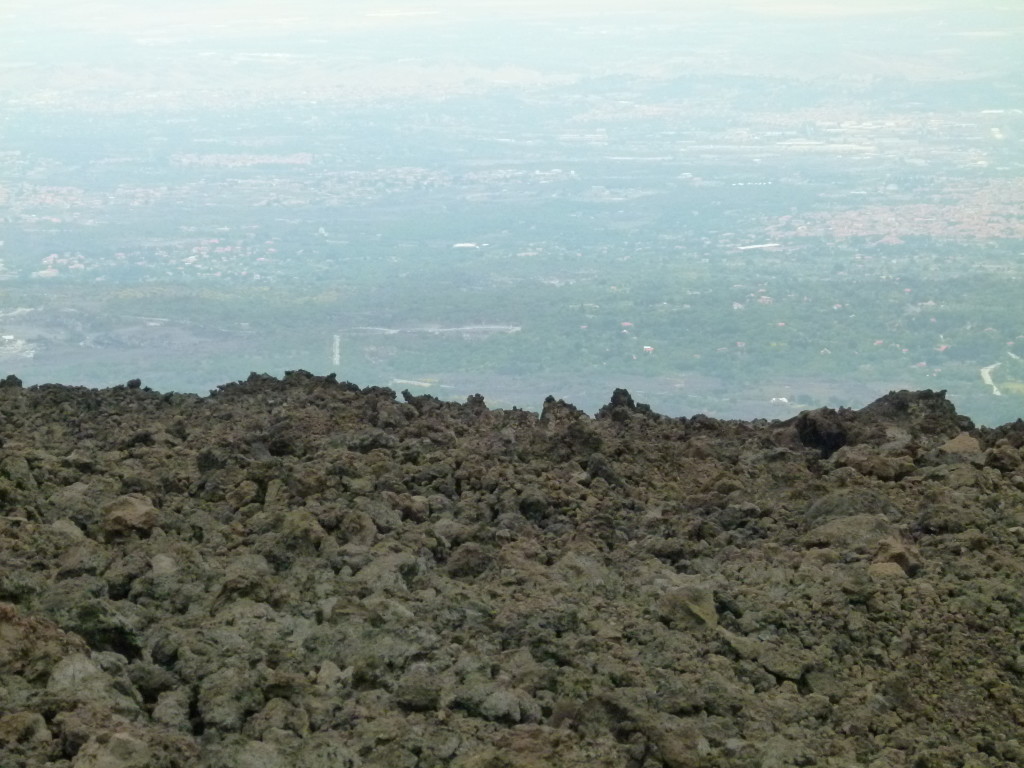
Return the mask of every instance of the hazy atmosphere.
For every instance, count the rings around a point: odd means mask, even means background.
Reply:
[[[892,389],[946,389],[960,411],[987,425],[1013,420],[1024,412],[1024,78],[1024,7],[1010,2],[685,2],[48,2],[8,0],[0,11],[0,372],[25,381],[110,386],[136,378],[154,389],[199,392],[259,372],[306,371],[458,401],[479,391],[491,406],[537,409],[549,393],[593,412],[620,386],[667,415],[785,418],[810,407],[864,404]]]
[[[1021,768],[1024,764],[1024,1],[1020,0],[473,0],[348,1],[0,0],[0,768]]]

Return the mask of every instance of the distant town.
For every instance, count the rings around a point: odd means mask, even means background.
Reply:
[[[325,32],[305,43],[239,42],[239,50],[215,52],[192,40],[153,48],[136,90],[116,87],[109,69],[55,65],[53,82],[32,79],[30,66],[8,93],[0,161],[0,369],[28,379],[107,384],[149,372],[153,386],[198,391],[255,370],[326,369],[364,383],[409,382],[456,397],[491,391],[497,404],[534,407],[550,392],[594,409],[619,381],[629,381],[665,412],[777,417],[812,405],[866,402],[894,387],[946,388],[967,412],[992,423],[1024,410],[1024,305],[1018,300],[1024,269],[1024,114],[1020,81],[1010,75],[1014,48],[980,15],[981,37],[956,37],[944,53],[896,60],[882,73],[868,57],[820,48],[820,68],[807,72],[806,38],[780,22],[774,32],[786,53],[766,53],[759,26],[712,18],[685,55],[686,23],[662,29],[643,21],[580,20],[575,44],[555,21],[509,27],[535,58],[517,69],[519,50],[468,46],[459,65],[417,58],[416,25],[441,19],[402,16],[374,19],[409,56],[397,63],[343,31]],[[932,22],[924,16],[920,36],[906,39],[868,19],[848,25],[835,41],[870,40],[874,46],[927,46]],[[651,66],[583,41],[643,37]],[[562,54],[555,41],[578,46],[578,59]]]

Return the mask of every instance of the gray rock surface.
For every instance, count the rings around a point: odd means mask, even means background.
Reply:
[[[821,409],[782,423],[661,418],[620,389],[594,418],[551,398],[541,412],[489,411],[478,396],[463,405],[346,384],[294,371],[281,380],[255,375],[200,398],[125,386],[99,391],[57,386],[0,387],[0,766],[15,768],[243,767],[659,768],[1012,766],[1024,764],[1024,478],[1024,422],[977,430],[940,393],[893,393],[860,411]]]

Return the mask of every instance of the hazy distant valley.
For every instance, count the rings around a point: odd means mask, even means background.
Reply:
[[[665,414],[781,418],[811,406],[866,403],[890,389],[947,389],[961,413],[994,425],[1024,412],[1024,311],[1020,302],[1024,227],[1024,86],[1018,79],[1020,14],[866,17],[837,28],[834,21],[667,19],[649,15],[509,20],[503,44],[484,44],[486,22],[474,17],[415,17],[352,31],[340,26],[285,36],[263,32],[216,45],[201,37],[113,44],[103,61],[52,62],[46,84],[14,48],[0,82],[7,106],[0,127],[0,374],[97,386],[139,377],[150,387],[200,392],[255,371],[307,370],[452,399],[483,392],[490,404],[537,409],[549,393],[593,412],[620,385]],[[127,90],[134,45],[150,55]]]

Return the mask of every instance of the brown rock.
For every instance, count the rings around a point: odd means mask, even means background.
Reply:
[[[467,542],[456,547],[449,557],[446,568],[450,575],[457,578],[478,576],[488,569],[493,561],[493,553],[479,544],[472,542]]]
[[[882,581],[893,579],[900,580],[907,578],[907,573],[899,564],[892,562],[873,562],[868,567],[868,573],[874,579]]]
[[[808,522],[812,524],[834,518],[850,517],[857,515],[875,515],[894,520],[900,518],[900,512],[888,497],[872,489],[859,487],[834,490],[816,499],[808,508],[805,516]]]
[[[898,529],[883,516],[870,514],[858,514],[832,520],[816,527],[803,536],[802,540],[806,546],[831,547],[845,553],[872,554],[877,550],[882,540],[895,537]]]
[[[669,768],[700,768],[707,765],[711,747],[696,725],[680,718],[669,715],[661,715],[648,730],[665,766]]]
[[[149,498],[139,494],[128,494],[120,497],[102,507],[103,515],[101,530],[106,541],[136,535],[146,537],[157,523],[158,512]]]
[[[898,480],[912,473],[915,469],[915,464],[909,456],[880,454],[876,448],[866,445],[845,446],[837,451],[832,458],[836,466],[841,467],[847,466],[852,468],[863,475],[877,478],[884,481],[893,481]]]
[[[166,727],[186,732],[191,732],[191,725],[189,719],[189,709],[190,699],[188,691],[180,688],[160,693],[151,714],[153,721]]]
[[[981,451],[981,445],[977,438],[970,435],[966,432],[960,432],[959,434],[939,446],[939,450],[948,454],[971,455],[979,454]]]
[[[58,569],[57,574],[59,578],[66,579],[73,578],[84,575],[99,575],[110,565],[112,558],[110,553],[100,544],[91,540],[85,539],[68,548],[60,557],[57,562]]]
[[[874,557],[874,563],[893,563],[900,567],[907,576],[914,576],[919,572],[922,566],[922,560],[917,549],[896,538],[885,538],[879,542],[878,549]]]
[[[341,518],[337,532],[344,542],[364,546],[371,546],[377,537],[377,528],[372,518],[365,512],[350,508]]]
[[[713,590],[705,584],[697,582],[683,586],[671,588],[659,598],[657,608],[659,617],[669,626],[679,629],[693,629],[704,626],[715,627],[718,622]]]
[[[396,700],[402,707],[415,711],[425,711],[434,709],[438,706],[442,692],[439,675],[425,664],[415,664],[399,679],[395,693]]]
[[[46,724],[45,720],[40,713],[22,711],[0,716],[0,744],[14,744],[36,742],[48,742],[52,739],[52,735]]]
[[[72,768],[148,768],[152,765],[153,753],[149,745],[142,739],[124,732],[117,732],[91,738],[78,752],[72,762]]]
[[[68,655],[87,651],[87,647],[82,639],[76,635],[66,633],[55,624],[45,619],[21,615],[15,606],[0,602],[0,669],[5,674],[15,674],[33,683],[45,681],[58,661]]]
[[[228,492],[225,500],[236,510],[241,508],[256,501],[259,494],[259,488],[257,484],[251,480],[244,480]]]
[[[986,466],[995,468],[1002,472],[1008,473],[1012,473],[1020,469],[1022,465],[1021,452],[1006,441],[1004,440],[999,442],[996,446],[986,451],[984,459]]]
[[[0,474],[10,480],[16,488],[26,491],[36,491],[38,486],[27,461],[23,455],[11,455],[0,460]]]

